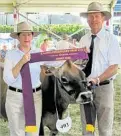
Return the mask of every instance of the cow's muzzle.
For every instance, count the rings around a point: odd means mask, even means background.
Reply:
[[[89,103],[93,101],[93,95],[91,91],[88,91],[80,93],[77,99],[76,98],[76,103],[83,104]]]

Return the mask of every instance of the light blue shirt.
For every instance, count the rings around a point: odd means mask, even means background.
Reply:
[[[118,41],[114,35],[113,35],[109,32],[103,28],[102,28],[100,32],[96,34],[98,35],[97,36],[94,41],[94,47],[93,56],[92,69],[91,73],[89,77],[93,77],[92,78],[100,76],[109,66],[116,64],[121,64],[121,52]],[[83,48],[84,47],[90,48],[91,41],[91,37],[92,33],[90,32],[88,33],[81,38],[79,45],[79,47]]]
[[[16,64],[20,61],[24,54],[22,51],[17,48],[18,49],[14,49],[7,52],[4,64],[4,70],[3,77],[4,81],[9,85],[7,86],[11,86],[17,88],[22,89],[22,78],[20,73],[17,78],[14,78],[12,71],[13,67],[15,67]],[[29,63],[30,71],[31,76],[32,88],[36,88],[37,87],[41,84],[40,79],[40,74],[41,70],[40,65],[45,65],[43,64],[47,65],[52,66],[58,67],[56,66],[61,66],[64,62],[51,61],[47,62],[48,61],[44,62],[39,62],[33,63]],[[31,50],[30,53],[35,53],[40,51],[35,50]]]

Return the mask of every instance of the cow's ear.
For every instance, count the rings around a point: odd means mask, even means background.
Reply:
[[[41,68],[41,72],[42,72],[46,75],[44,76],[49,76],[54,74],[55,72],[55,67],[50,66],[52,67],[46,65],[42,65]]]
[[[71,61],[73,60],[66,60],[65,64],[69,65],[67,66],[71,68],[73,62]]]

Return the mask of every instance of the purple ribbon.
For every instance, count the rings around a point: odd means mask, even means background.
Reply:
[[[75,49],[71,49],[61,50],[52,51],[42,52],[36,53],[31,55],[31,58],[30,63],[32,63],[42,61],[54,61],[65,60],[72,59],[70,60],[83,59],[87,59],[88,57],[87,53],[84,52],[83,49],[79,48]]]
[[[32,87],[31,79],[30,74],[29,63],[26,63],[22,69],[21,71],[22,81],[23,98],[24,107],[25,119],[25,125],[28,126],[36,126],[35,112],[35,108],[33,108],[34,106],[33,92]]]
[[[84,49],[77,48],[76,49],[72,49],[62,50],[51,51],[35,53],[31,54],[31,58],[30,62],[26,63],[22,68],[20,73],[21,73],[22,78],[22,82],[23,98],[24,105],[25,119],[25,125],[28,126],[36,126],[36,122],[35,109],[34,104],[33,93],[31,79],[29,65],[29,63],[32,63],[42,61],[52,61],[65,60],[72,59],[70,60],[83,59],[87,59],[88,57],[88,55],[82,50]]]

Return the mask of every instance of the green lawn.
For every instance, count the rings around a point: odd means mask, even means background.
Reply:
[[[119,71],[119,73],[115,81],[114,80],[116,93],[115,98],[115,112],[114,123],[113,132],[113,136],[121,136],[121,71]],[[80,115],[79,105],[78,105],[74,104],[76,105],[71,105],[70,104],[69,109],[72,119],[72,127],[68,134],[67,133],[65,134],[58,134],[58,136],[81,136],[81,130]],[[0,136],[9,136],[8,131],[7,122],[3,122],[5,121],[2,119],[0,119]],[[48,136],[48,130],[46,127],[46,136]]]

